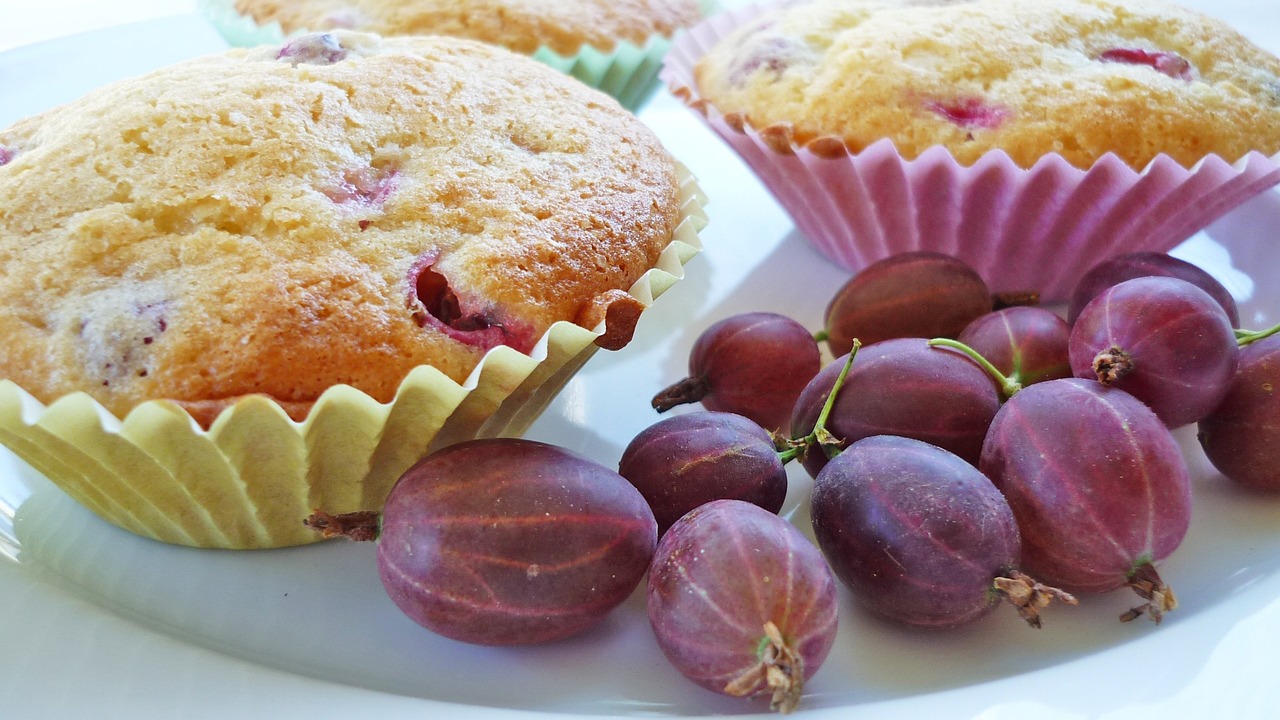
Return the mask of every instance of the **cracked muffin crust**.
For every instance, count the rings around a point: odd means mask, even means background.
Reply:
[[[680,219],[676,165],[648,129],[609,98],[531,60],[481,43],[447,38],[394,38],[339,31],[297,37],[284,45],[198,59],[112,85],[0,132],[0,337],[0,373],[45,402],[82,389],[120,417],[145,399],[168,398],[184,406],[206,427],[219,410],[245,394],[266,394],[299,419],[326,388],[344,382],[386,402],[412,367],[429,364],[461,382],[488,349],[500,343],[528,353],[550,325],[564,319],[590,327],[615,306],[628,316],[625,291],[654,264]]]

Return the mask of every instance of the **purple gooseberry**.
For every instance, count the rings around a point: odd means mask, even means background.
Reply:
[[[1017,520],[1022,539],[1022,567],[1038,579],[1071,592],[1102,592],[1129,585],[1148,602],[1121,617],[1127,621],[1147,611],[1156,622],[1177,603],[1154,567],[1177,548],[1188,530],[1192,501],[1189,473],[1175,438],[1150,408],[1126,392],[1089,380],[1070,378],[1029,385],[1008,400],[992,422],[979,467],[1004,494]]]
[[[1022,386],[1038,382],[1072,376],[1068,350],[1068,344],[1071,328],[1064,320],[1052,312],[1040,307],[1019,306],[1007,308],[984,315],[971,322],[959,335],[958,341],[968,346],[988,361],[1005,376]]]
[[[729,317],[710,325],[696,340],[689,358],[689,376],[660,392],[651,402],[660,413],[685,403],[699,402],[708,410],[736,413],[755,422],[767,430],[786,432],[796,398],[821,367],[821,358],[817,343],[810,332],[796,321],[776,313],[752,312]]]
[[[1018,527],[1008,503],[988,478],[956,455],[921,441],[895,436],[873,436],[857,441],[837,455],[819,473],[814,484],[811,513],[815,539],[838,577],[850,587],[858,601],[884,618],[914,626],[933,628],[955,627],[973,621],[991,612],[1003,598],[1015,605],[1030,625],[1040,627],[1039,611],[1055,597],[1074,604],[1074,597],[1041,585],[1019,571],[1021,549]]]
[[[1269,334],[1278,328],[1274,328],[1247,342],[1241,349],[1238,366],[1222,402],[1198,424],[1198,439],[1212,465],[1229,479],[1243,486],[1257,490],[1280,491],[1280,394],[1280,335]]]
[[[531,324],[516,318],[499,305],[477,294],[455,286],[441,269],[442,257],[437,249],[419,257],[410,269],[407,277],[408,293],[407,304],[416,322],[422,327],[432,328],[461,343],[486,351],[499,345],[505,345],[527,354],[534,348],[539,336]]]
[[[826,432],[845,445],[873,435],[901,435],[937,445],[976,465],[986,432],[1002,401],[1001,390],[994,378],[976,362],[955,349],[930,346],[928,340],[904,337],[860,348],[842,388],[836,396],[826,423]],[[811,381],[797,401],[792,426],[797,432],[813,428],[846,361],[843,357],[828,365]],[[811,475],[816,476],[828,459],[823,451],[805,452],[802,462]]]
[[[878,261],[863,269],[838,290],[828,305],[825,316],[825,334],[832,353],[838,356],[848,353],[856,337],[864,347],[889,339],[912,337],[923,338],[945,337],[954,338],[974,319],[993,310],[993,300],[987,285],[978,273],[961,260],[944,254],[920,251],[898,254]]]
[[[1206,292],[1186,281],[1168,277],[1140,277],[1114,285],[1097,296],[1082,310],[1073,327],[1068,346],[1073,374],[1122,389],[1149,405],[1171,429],[1200,420],[1220,403],[1236,367],[1238,353],[1235,333],[1223,309]]]
[[[408,470],[393,487],[378,522],[376,513],[335,516],[319,512],[307,521],[327,536],[342,535],[357,539],[378,539],[377,560],[380,577],[389,596],[404,613],[428,629],[455,640],[486,645],[519,645],[550,641],[578,633],[597,623],[635,590],[652,559],[657,540],[656,521],[640,493],[622,477],[603,466],[552,445],[522,439],[489,439],[463,442],[433,453]]]
[[[1174,277],[1191,283],[1208,293],[1221,305],[1228,316],[1232,327],[1239,327],[1239,316],[1237,304],[1227,289],[1211,275],[1198,266],[1165,253],[1155,252],[1138,252],[1114,256],[1094,266],[1077,283],[1070,298],[1067,319],[1069,324],[1073,324],[1083,308],[1095,297],[1105,290],[1121,282],[1140,277]]]
[[[785,713],[797,707],[805,682],[820,668],[836,636],[838,604],[835,580],[817,548],[789,522],[750,503],[734,500],[719,500],[698,507],[677,521],[660,541],[649,574],[647,590],[648,614],[659,646],[675,668],[699,686],[734,697],[770,696],[772,707]]]
[[[773,438],[757,424],[737,414],[707,411],[682,414],[662,420],[639,433],[627,446],[620,460],[619,473],[638,488],[654,512],[660,535],[687,512],[705,503],[720,499],[736,499],[753,503],[772,513],[781,510],[787,491],[787,475],[782,458],[775,449]]]
[[[399,183],[399,171],[394,167],[366,167],[349,169],[343,172],[341,181],[323,190],[324,194],[333,202],[342,205],[357,208],[375,206],[383,204],[397,188]]]

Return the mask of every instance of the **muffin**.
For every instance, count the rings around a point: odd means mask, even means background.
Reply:
[[[1,441],[88,504],[134,531],[174,542],[239,547],[306,542],[300,521],[316,504],[349,506],[380,498],[397,476],[432,444],[479,435],[519,432],[596,345],[625,346],[640,310],[677,277],[697,241],[697,194],[651,132],[611,99],[528,59],[482,43],[448,38],[394,38],[339,31],[299,36],[284,45],[198,59],[109,86],[0,132],[0,305]],[[235,522],[208,516],[243,488]],[[218,531],[176,532],[190,516]],[[160,506],[162,522],[131,522]],[[219,483],[236,492],[209,493]],[[170,499],[138,499],[156,491]]]
[[[703,17],[697,0],[201,0],[200,7],[233,46],[273,42],[297,33],[342,28],[386,35],[450,35],[498,45],[543,61],[617,97],[626,107],[637,109],[655,90],[661,59],[676,31],[694,24]]]
[[[829,257],[852,270],[892,253],[921,249],[947,252],[973,263],[998,290],[1039,290],[1059,300],[1101,253],[1168,249],[1240,202],[1280,180],[1271,157],[1280,151],[1280,62],[1222,23],[1181,7],[1152,0],[983,0],[938,3],[903,0],[816,0],[777,7],[754,7],[715,18],[692,30],[665,72],[674,89],[740,152],[792,213],[801,229]]]
[[[926,149],[941,145],[966,166],[992,150],[1002,150],[1021,167],[1031,167],[1044,155],[1055,152],[1076,167],[1087,168],[1109,152],[1139,170],[1162,153],[1189,167],[1209,153],[1234,161],[1255,149],[1269,155],[1280,151],[1280,61],[1220,22],[1171,4],[1146,0],[988,0],[937,5],[887,0],[816,0],[740,30],[697,63],[696,78],[701,95],[724,112],[741,112],[744,121],[760,129],[775,127],[800,146],[821,138],[838,138],[854,153],[883,138],[891,139],[905,159],[917,158]]]

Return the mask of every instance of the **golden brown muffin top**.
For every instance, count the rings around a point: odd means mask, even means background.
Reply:
[[[603,51],[611,51],[619,39],[641,46],[653,35],[672,36],[676,30],[696,23],[701,17],[697,0],[235,0],[235,10],[263,25],[278,20],[286,34],[299,31],[344,28],[387,35],[414,35],[437,34],[468,38],[502,46],[528,55],[544,45],[563,56],[575,55],[585,44]]]
[[[740,113],[756,128],[774,127],[803,145],[824,135],[840,138],[853,152],[888,137],[908,159],[935,145],[944,145],[966,165],[991,149],[1003,149],[1026,168],[1051,151],[1084,168],[1109,151],[1139,169],[1163,152],[1187,166],[1214,152],[1233,162],[1249,151],[1280,152],[1280,61],[1219,21],[1159,0],[978,0],[943,3],[902,0],[816,0],[755,21],[716,47],[697,66],[699,93],[724,114]]]
[[[525,57],[479,43],[449,38],[395,38],[337,32],[299,37],[285,45],[202,58],[112,85],[0,132],[0,338],[0,372],[43,400],[85,389],[118,414],[149,398],[169,398],[197,406],[259,392],[302,409],[335,383],[349,383],[386,402],[410,368],[426,363],[461,381],[489,347],[503,343],[527,352],[552,322],[585,318],[605,292],[627,289],[655,263],[680,218],[675,164],[647,128],[608,97]]]

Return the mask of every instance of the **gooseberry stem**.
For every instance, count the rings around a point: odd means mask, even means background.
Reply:
[[[947,347],[961,352],[979,364],[999,385],[1003,399],[1007,400],[1020,391],[1023,387],[1022,383],[1005,375],[989,361],[979,353],[967,345],[956,340],[945,338],[936,338],[926,341],[929,346]]]
[[[1015,307],[1033,307],[1041,305],[1041,300],[1039,292],[1035,291],[1012,291],[1004,292],[994,293],[992,297],[993,301],[993,310],[997,311],[1003,309]]]
[[[303,524],[317,531],[326,539],[343,537],[353,541],[364,542],[377,540],[381,533],[381,513],[374,511],[359,511],[342,514],[331,514],[317,508],[311,516],[303,520]]]
[[[1239,329],[1235,330],[1238,346],[1242,347],[1280,332],[1280,323],[1270,328],[1260,331],[1252,331]]]
[[[1149,602],[1131,609],[1120,616],[1121,622],[1129,622],[1145,613],[1153,621],[1158,624],[1162,621],[1164,613],[1176,609],[1178,603],[1172,590],[1160,577],[1149,557],[1139,558],[1134,570],[1129,573],[1129,585],[1139,596]]]
[[[1022,618],[1033,628],[1041,628],[1040,611],[1056,599],[1065,604],[1075,605],[1079,603],[1074,596],[1057,588],[1041,584],[1029,576],[1019,571],[1011,571],[995,578],[991,590],[1000,598],[1013,604]]]
[[[710,389],[704,377],[687,377],[662,390],[652,399],[651,404],[657,412],[662,413],[681,405],[699,401],[707,395]]]
[[[827,431],[825,426],[834,406],[836,398],[848,375],[861,344],[860,340],[854,339],[851,349],[841,370],[835,381],[811,432],[804,436],[789,441],[789,448],[780,452],[779,456],[784,464],[801,455],[815,445],[822,448],[827,457],[833,457],[840,452],[835,446],[839,444],[838,440]]]
[[[829,332],[825,329],[824,329],[817,332],[813,335],[815,342],[819,343],[826,342],[830,337]]]

